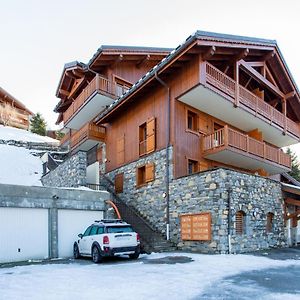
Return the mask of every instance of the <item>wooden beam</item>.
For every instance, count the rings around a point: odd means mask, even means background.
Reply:
[[[252,67],[262,67],[266,64],[262,61],[247,61],[247,64],[251,66]]]
[[[144,64],[149,61],[151,57],[150,54],[148,54],[138,62],[136,63],[136,67],[139,68]]]
[[[123,58],[123,54],[121,54],[112,62],[113,63],[109,66],[112,67],[119,63],[123,60],[124,56]]]
[[[273,107],[276,107],[279,103],[279,99],[277,98],[276,98],[272,100],[267,103]]]
[[[300,200],[298,200],[290,198],[287,198],[284,200],[286,204],[292,204],[290,205],[300,206]]]
[[[68,96],[70,93],[71,92],[61,89],[59,89],[59,93],[65,96]]]
[[[274,78],[266,64],[265,65],[266,76],[265,77],[278,88],[279,88]],[[270,79],[270,80],[266,77],[268,76]]]
[[[241,61],[239,60],[243,59],[248,56],[249,52],[249,49],[247,48],[245,49],[235,56],[234,61]]]
[[[265,61],[267,61],[275,56],[276,53],[275,50],[273,50],[269,52],[263,57],[264,62]]]
[[[295,96],[296,94],[296,93],[294,90],[285,95],[285,99],[287,100]]]
[[[244,60],[240,60],[239,63],[240,65],[246,73],[258,81],[267,88],[269,89],[282,99],[282,98],[286,97],[285,96],[277,87],[264,77],[246,62]]]
[[[203,61],[207,60],[212,57],[215,53],[216,52],[216,48],[215,46],[211,46],[208,51],[202,54],[202,59]]]

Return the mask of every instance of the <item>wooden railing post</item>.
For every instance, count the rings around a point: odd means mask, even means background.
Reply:
[[[229,144],[229,138],[228,125],[225,125],[224,128],[224,146],[228,146]]]
[[[286,112],[287,114],[286,104],[286,100],[284,97],[282,100],[282,108],[284,116],[284,134],[286,134],[287,128],[287,117]]]
[[[235,80],[235,97],[234,106],[237,107],[239,106],[239,63],[237,60],[235,63],[235,70],[234,74]]]
[[[206,61],[202,61],[200,58],[199,66],[200,70],[199,71],[199,80],[200,84],[204,85],[205,87],[206,83]]]
[[[100,90],[99,81],[99,76],[97,73],[96,78],[96,90],[99,91]]]

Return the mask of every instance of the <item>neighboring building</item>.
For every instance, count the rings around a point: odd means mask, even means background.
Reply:
[[[2,88],[0,86],[0,124],[8,125],[9,126],[29,130],[30,119],[34,114],[30,110],[26,108],[24,104],[23,104],[15,98]]]
[[[300,100],[299,92],[279,49],[277,41],[204,32],[199,31],[167,55],[167,49],[131,47],[102,47],[87,65],[77,62],[66,65],[56,94],[61,100],[54,110],[60,114],[57,123],[63,122],[66,134],[62,144],[69,144],[73,154],[79,151],[86,151],[88,158],[87,177],[90,183],[104,185],[100,178],[100,172],[115,183],[116,199],[120,199],[135,210],[159,232],[165,235],[180,248],[196,251],[220,253],[249,251],[263,248],[285,246],[287,242],[283,220],[284,201],[280,183],[267,177],[289,172],[292,160],[280,148],[299,142]]]

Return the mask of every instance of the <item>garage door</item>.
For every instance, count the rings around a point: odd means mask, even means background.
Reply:
[[[92,223],[96,220],[100,220],[103,219],[103,211],[97,211],[75,210],[69,210],[59,209],[58,212],[58,253],[59,257],[69,257],[73,255],[73,246],[75,239],[76,241],[78,233],[83,233],[86,228]]]
[[[48,258],[48,209],[16,208],[6,208],[0,207],[0,262],[5,262],[20,261],[32,259],[41,259]]]

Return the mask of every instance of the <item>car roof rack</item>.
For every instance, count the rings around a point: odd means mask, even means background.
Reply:
[[[120,223],[122,224],[127,223],[125,222],[120,219],[103,219],[101,220],[95,220],[95,223]]]

